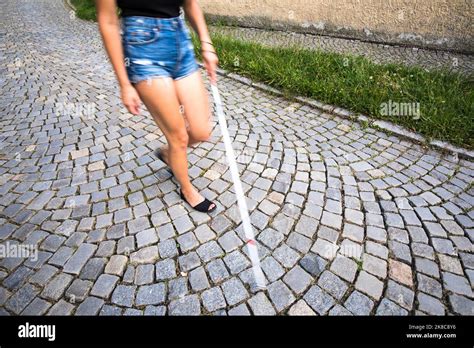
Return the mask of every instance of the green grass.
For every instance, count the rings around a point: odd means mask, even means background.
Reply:
[[[419,132],[430,138],[445,140],[457,145],[474,148],[474,85],[472,80],[459,74],[442,71],[427,71],[421,68],[398,65],[381,65],[375,64],[364,58],[297,48],[269,48],[258,44],[246,42],[220,35],[213,35],[213,41],[219,54],[221,67],[262,82],[282,90],[288,94],[310,97],[325,103],[335,105],[379,119],[387,120]],[[381,111],[381,104],[391,101],[401,103],[420,103],[420,117],[400,116],[384,116]]]
[[[213,41],[219,54],[220,66],[227,71],[232,71],[282,90],[286,95],[298,95],[313,98],[324,103],[336,105],[374,118],[390,121],[425,135],[429,140],[434,138],[450,142],[455,145],[474,148],[474,86],[473,79],[462,75],[441,70],[429,71],[419,68],[394,64],[378,65],[364,58],[297,48],[269,48],[256,43],[245,42],[222,35],[213,35]],[[397,103],[419,103],[421,112],[419,119],[409,116],[384,116],[381,111],[381,105],[390,101]],[[93,0],[75,0],[74,3],[93,4]],[[93,10],[89,8],[77,13],[79,17]],[[194,35],[195,47],[199,48]],[[198,59],[201,56],[197,48]]]
[[[77,12],[77,16],[82,19],[89,20],[96,20],[95,1],[93,0],[70,0],[73,6],[76,8]]]

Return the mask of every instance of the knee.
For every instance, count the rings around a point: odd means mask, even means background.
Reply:
[[[189,137],[186,130],[184,129],[182,130],[178,130],[174,132],[170,135],[168,140],[170,146],[175,148],[178,149],[186,149],[188,145],[189,141]]]
[[[191,132],[190,136],[194,142],[204,142],[209,140],[210,139],[212,130],[211,127],[207,127],[203,129],[198,130],[200,131]]]

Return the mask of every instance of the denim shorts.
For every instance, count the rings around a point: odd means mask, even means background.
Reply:
[[[137,16],[131,16],[122,18],[122,42],[124,50],[125,62],[127,73],[131,83],[138,83],[138,82],[155,78],[168,77],[177,80],[190,75],[199,69],[195,58],[193,46],[189,30],[181,17],[167,18],[157,18]]]

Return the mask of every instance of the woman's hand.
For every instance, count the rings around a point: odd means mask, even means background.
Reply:
[[[202,50],[202,58],[209,77],[212,84],[216,84],[217,80],[216,70],[218,65],[218,58],[213,47],[206,23],[203,13],[199,5],[198,0],[184,0],[183,7],[184,11],[189,22],[197,34],[201,42]]]
[[[211,43],[203,42],[202,45],[202,56],[204,65],[206,69],[211,82],[211,84],[215,84],[217,81],[217,77],[216,70],[219,62],[218,57]]]
[[[124,86],[121,90],[121,95],[123,103],[124,104],[128,111],[134,115],[138,115],[140,112],[141,100],[136,90],[132,85]]]

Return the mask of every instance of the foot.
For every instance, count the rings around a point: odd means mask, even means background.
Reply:
[[[196,189],[192,187],[191,189],[185,190],[181,190],[181,198],[183,199],[194,209],[201,212],[211,212],[216,209],[216,204],[208,200],[198,193]]]

